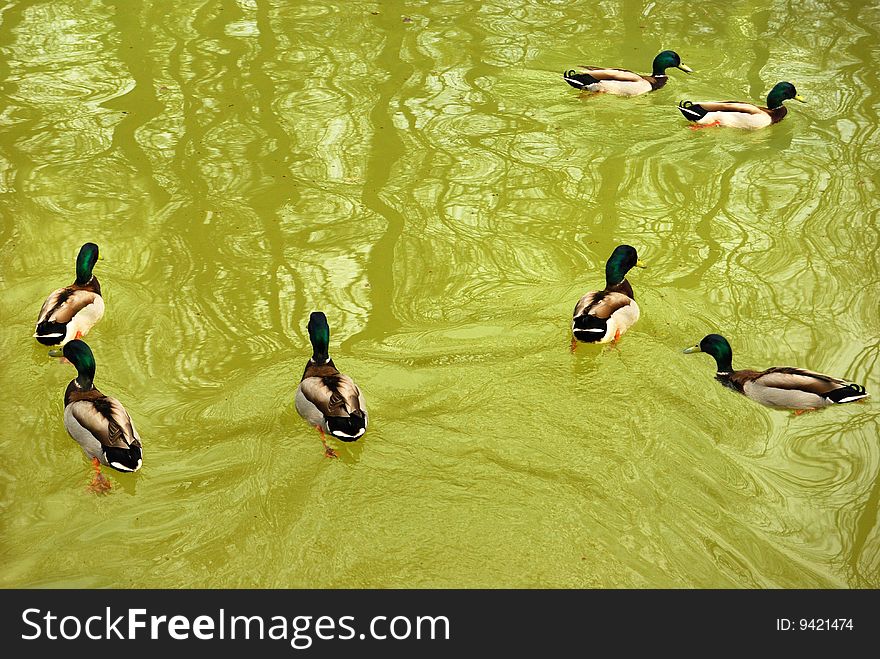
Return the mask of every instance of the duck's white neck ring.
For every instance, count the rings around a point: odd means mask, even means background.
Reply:
[[[86,391],[90,390],[93,386],[93,379],[86,374],[78,374],[74,381],[76,388],[82,391]]]

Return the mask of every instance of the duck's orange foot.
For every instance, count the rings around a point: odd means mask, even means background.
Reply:
[[[614,337],[608,344],[609,347],[616,350],[619,350],[619,341],[621,336],[621,332],[618,328],[615,333]]]
[[[319,432],[321,441],[324,449],[324,457],[331,458],[337,458],[338,456],[337,452],[329,446],[326,442],[325,435],[323,429],[319,426],[315,426],[316,430]]]
[[[89,491],[96,494],[107,494],[111,489],[111,482],[102,474],[98,472],[88,486]]]
[[[577,339],[573,336],[572,337],[570,345],[570,351],[571,353],[575,353],[578,343]]]
[[[86,489],[96,494],[106,494],[111,488],[111,483],[103,474],[100,469],[101,465],[97,458],[92,458],[92,463],[94,470],[93,478]]]
[[[82,338],[83,334],[82,332],[78,330],[75,335],[74,340],[78,340]]]
[[[692,124],[688,127],[692,130],[697,130],[701,129],[721,126],[721,122],[717,120],[713,122],[708,124]]]
[[[805,409],[800,409],[794,410],[794,414],[795,416],[799,416],[803,414],[809,412],[814,411],[817,409],[815,408],[807,408]]]

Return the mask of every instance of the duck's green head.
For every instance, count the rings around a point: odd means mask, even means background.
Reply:
[[[311,344],[313,348],[313,353],[312,360],[316,363],[323,363],[329,360],[329,344],[330,328],[326,317],[323,312],[311,312],[307,327]]]
[[[780,82],[774,86],[768,95],[767,100],[768,109],[774,109],[782,106],[785,100],[793,99],[805,103],[807,102],[798,94],[794,85],[789,82]]]
[[[677,68],[687,73],[691,73],[692,69],[682,63],[680,57],[675,51],[669,50],[665,50],[658,54],[653,61],[653,67],[652,76],[664,75],[667,68]]]
[[[78,372],[77,383],[82,389],[90,389],[95,376],[96,366],[93,354],[89,346],[84,342],[80,340],[74,340],[67,343],[63,346],[63,356],[74,365]]]
[[[625,278],[630,269],[634,267],[647,267],[638,258],[637,252],[632,246],[626,245],[619,245],[614,250],[606,263],[606,285],[609,287],[621,283]]]
[[[730,373],[732,370],[732,350],[730,344],[723,336],[716,334],[709,334],[702,339],[699,344],[684,350],[683,352],[689,354],[699,352],[709,353],[716,360],[717,370],[720,373]]]
[[[76,265],[76,284],[81,285],[85,285],[92,277],[92,272],[99,255],[98,246],[93,243],[86,243],[81,248],[78,255]]]

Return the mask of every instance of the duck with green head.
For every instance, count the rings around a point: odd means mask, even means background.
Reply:
[[[787,108],[782,104],[786,100],[793,99],[803,103],[807,102],[798,94],[794,85],[789,82],[779,82],[769,93],[767,99],[767,107],[760,107],[751,103],[734,101],[693,103],[689,101],[681,101],[678,107],[683,116],[695,124],[690,128],[721,126],[748,129],[758,129],[780,122],[787,114]]]
[[[725,386],[763,405],[797,410],[798,413],[831,405],[852,402],[866,398],[868,394],[862,386],[816,372],[792,367],[774,367],[761,371],[747,370],[733,370],[732,365],[732,350],[728,340],[717,334],[708,334],[698,344],[683,351],[688,354],[699,352],[707,353],[715,359],[717,368],[716,379]]]
[[[592,66],[580,66],[580,72],[573,70],[568,71],[563,74],[565,81],[574,88],[599,93],[607,93],[626,96],[636,96],[662,88],[668,80],[666,70],[670,68],[676,68],[690,74],[693,70],[682,63],[680,56],[675,52],[668,49],[658,54],[653,61],[652,75],[641,75],[625,69],[596,67]]]
[[[312,356],[308,361],[295,395],[295,407],[299,415],[319,431],[326,457],[337,457],[337,453],[326,444],[325,432],[344,442],[354,442],[366,432],[368,417],[364,396],[350,377],[339,372],[329,355],[330,328],[324,312],[312,312],[307,327],[313,352]]]
[[[72,340],[85,336],[104,314],[104,304],[99,283],[92,271],[99,255],[97,245],[88,242],[80,248],[76,263],[76,279],[71,285],[53,291],[43,304],[39,314],[34,335],[38,342],[47,346],[63,345]]]
[[[109,484],[100,472],[100,466],[105,465],[122,472],[135,472],[142,467],[142,446],[140,438],[128,413],[119,401],[100,392],[94,385],[96,366],[93,354],[89,346],[81,340],[72,340],[63,346],[63,356],[77,369],[77,377],[68,384],[64,398],[64,424],[67,431],[91,459],[95,470],[95,476],[91,486],[97,491],[109,490]]]
[[[628,245],[619,245],[614,250],[606,263],[606,287],[600,291],[591,291],[581,297],[574,310],[572,324],[573,341],[572,350],[576,345],[576,341],[592,343],[606,343],[617,340],[638,320],[640,313],[632,288],[625,275],[634,267],[646,267],[638,258],[635,248]]]

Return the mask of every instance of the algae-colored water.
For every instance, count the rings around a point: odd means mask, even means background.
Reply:
[[[862,2],[516,2],[48,1],[11,0],[0,8],[0,219],[2,586],[265,587],[880,587],[878,407],[880,335],[877,211],[879,8]],[[97,386],[124,401],[145,442],[145,466],[137,475],[108,474],[114,488],[107,497],[87,493],[88,463],[62,426],[63,391],[75,372],[30,338],[40,304],[51,289],[72,282],[75,253],[86,240],[99,243],[106,316],[87,338],[97,358]],[[873,391],[876,399],[799,416],[761,407],[715,383],[711,358],[680,353],[710,331],[729,337],[736,367],[803,366],[853,380]],[[304,323],[315,308],[329,315],[334,361],[361,385],[370,406],[371,428],[336,461],[323,458],[317,435],[293,412],[293,393],[310,352]],[[570,312],[581,293],[602,285],[604,261],[617,243],[633,244],[650,267],[630,275],[643,316],[616,349],[569,348]],[[779,80],[791,80],[810,104],[792,106],[785,122],[762,131],[690,130],[674,106],[680,100],[759,100]],[[672,72],[666,88],[639,98],[580,98],[560,74],[578,63],[646,70],[663,48],[674,48],[697,73]]]

